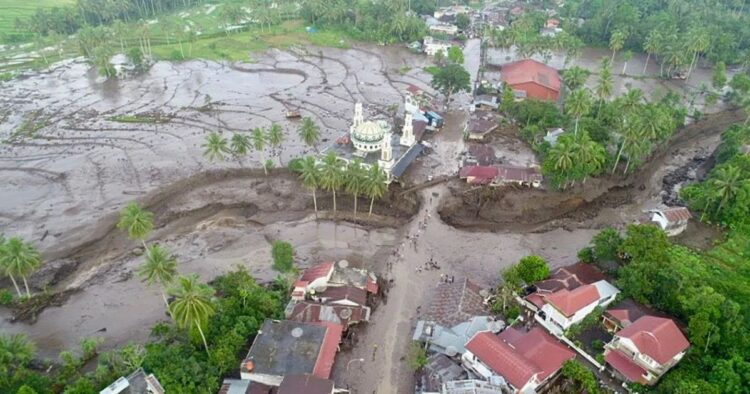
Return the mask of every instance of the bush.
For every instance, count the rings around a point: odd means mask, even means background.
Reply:
[[[506,319],[509,321],[514,320],[520,315],[521,311],[520,307],[517,305],[512,305],[508,310],[505,315]]]
[[[618,255],[618,250],[622,244],[623,239],[617,230],[613,228],[606,228],[593,237],[593,249],[594,255],[598,261],[613,261],[617,259]]]
[[[287,242],[278,240],[273,242],[272,249],[273,269],[279,272],[288,272],[294,270],[294,265],[293,248],[291,244]]]
[[[517,266],[518,273],[522,280],[528,284],[540,281],[545,279],[550,276],[550,271],[547,262],[539,256],[531,255],[532,256],[527,256],[521,259]]]
[[[592,247],[585,247],[579,251],[577,255],[577,256],[579,260],[585,263],[592,263],[596,261],[596,257],[594,251]]]
[[[0,289],[0,305],[9,305],[13,303],[13,296],[12,292],[6,289],[2,289],[1,291]]]
[[[420,342],[414,341],[411,345],[409,356],[409,363],[411,368],[416,372],[420,371],[426,366],[428,361],[427,350]]]

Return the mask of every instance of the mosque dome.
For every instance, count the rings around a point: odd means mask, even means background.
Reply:
[[[353,131],[351,138],[354,145],[357,150],[368,152],[373,152],[381,149],[381,144],[385,134],[385,130],[377,123],[372,121],[367,121],[358,125]]]

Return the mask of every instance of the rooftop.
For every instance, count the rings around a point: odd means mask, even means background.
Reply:
[[[352,324],[355,324],[361,321],[366,321],[369,317],[368,311],[365,307],[359,306],[333,305],[326,305],[304,301],[295,304],[292,310],[287,317],[290,320],[302,322],[311,322],[315,323],[324,322],[329,322],[342,325],[343,327],[347,327]]]
[[[246,359],[252,362],[252,370],[247,372],[281,376],[293,374],[315,373],[318,377],[327,378],[330,373],[330,366],[326,375],[325,371],[328,364],[332,366],[336,348],[341,337],[341,327],[330,324],[318,323],[307,323],[284,320],[280,321],[266,319],[255,338]],[[331,355],[330,351],[332,345],[335,349]],[[247,368],[245,362],[242,368]]]
[[[455,362],[443,354],[435,353],[430,355],[423,370],[426,382],[425,391],[430,391],[439,392],[443,384],[447,382],[463,378],[467,375],[464,369]]]
[[[486,308],[483,304],[484,297],[480,294],[481,289],[479,286],[467,279],[459,280],[450,283],[440,282],[435,289],[428,309],[423,320],[430,321],[434,321],[439,324],[446,327],[452,327],[462,322],[468,321],[473,317],[487,314]]]
[[[533,182],[542,180],[542,176],[538,169],[530,167],[522,167],[507,165],[497,165],[498,173],[497,179],[506,181],[523,182]]]
[[[334,265],[334,262],[324,262],[311,267],[310,267],[303,271],[302,276],[298,279],[301,281],[311,282],[315,280],[320,278],[325,277],[329,274]]]
[[[659,212],[666,218],[668,222],[672,223],[677,222],[683,220],[688,220],[692,218],[692,215],[689,210],[685,207],[673,207],[664,209],[657,210],[653,210]]]
[[[271,394],[273,389],[271,386],[264,385],[260,383],[242,379],[224,379],[223,383],[219,390],[218,394]]]
[[[614,335],[618,337],[630,339],[641,352],[649,356],[661,364],[665,363],[681,352],[687,349],[690,344],[672,319],[652,316],[643,316],[629,326],[621,330]]]
[[[600,296],[596,286],[592,285],[583,285],[571,291],[564,289],[558,291],[546,297],[546,302],[552,305],[566,316],[569,317],[585,307],[599,300]]]
[[[278,389],[277,394],[332,394],[334,387],[333,381],[326,379],[322,379],[309,374],[300,374],[296,375],[286,375],[282,381]]]
[[[606,279],[604,275],[596,268],[589,264],[580,262],[575,264],[558,268],[552,274],[550,278],[535,284],[537,289],[549,292],[553,292],[562,289],[572,290],[580,286],[587,284],[592,284],[598,281]]]
[[[350,301],[358,305],[365,306],[367,303],[367,293],[365,290],[352,286],[329,286],[324,290],[315,293],[313,299],[319,297],[325,299],[325,303],[330,303],[344,301]]]
[[[656,311],[655,311],[628,298],[629,299],[624,299],[615,305],[607,309],[604,313],[610,318],[618,322],[623,328],[627,327],[643,316],[656,314]]]
[[[557,70],[533,59],[523,59],[515,62],[504,64],[501,69],[503,81],[510,85],[514,85],[532,82],[559,92],[561,88],[561,81]]]
[[[646,379],[642,376],[647,372],[643,368],[634,363],[631,359],[616,350],[610,350],[605,357],[605,362],[609,364],[629,380],[633,382],[646,383]]]

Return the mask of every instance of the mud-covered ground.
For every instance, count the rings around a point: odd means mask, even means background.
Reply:
[[[254,64],[221,64],[209,62],[157,63],[146,75],[104,82],[82,63],[62,64],[45,73],[0,86],[0,138],[0,176],[7,187],[0,189],[0,232],[24,237],[42,249],[46,267],[31,279],[36,291],[47,286],[51,291],[76,290],[62,306],[46,308],[33,323],[9,323],[9,311],[0,309],[2,331],[25,332],[38,343],[42,356],[53,356],[87,336],[102,336],[105,348],[147,339],[149,327],[166,317],[158,289],[144,287],[134,273],[140,261],[138,245],[113,228],[123,204],[136,199],[155,213],[157,227],[148,241],[162,243],[177,255],[181,273],[196,272],[207,281],[241,263],[260,280],[271,280],[269,244],[277,238],[293,243],[302,268],[324,259],[346,259],[394,280],[395,285],[360,336],[358,346],[338,356],[334,374],[337,384],[359,393],[410,392],[414,383],[405,358],[418,306],[425,306],[440,273],[467,276],[489,287],[495,284],[500,271],[526,254],[540,254],[556,266],[575,262],[577,250],[586,245],[599,226],[622,223],[659,198],[663,176],[718,143],[718,132],[737,115],[720,115],[681,137],[638,177],[615,181],[590,180],[586,192],[510,191],[474,216],[473,201],[463,201],[461,185],[451,182],[404,194],[399,189],[377,206],[372,219],[361,213],[357,224],[351,224],[351,197],[339,197],[339,222],[332,221],[330,212],[321,213],[323,220],[314,220],[309,193],[286,171],[274,171],[267,177],[258,170],[261,154],[254,153],[240,161],[210,163],[203,158],[201,145],[209,131],[242,132],[279,122],[288,134],[280,160],[285,163],[308,150],[295,134],[299,123],[285,119],[286,109],[299,109],[303,115],[313,117],[322,128],[323,146],[348,128],[355,101],[363,101],[367,113],[388,113],[392,104],[401,106],[403,89],[410,83],[429,91],[429,76],[420,70],[428,60],[399,48],[363,46],[345,50],[316,48],[269,51]],[[455,175],[464,145],[461,135],[469,97],[458,95],[443,130],[427,138],[435,147],[410,170],[409,181],[419,183],[429,175]],[[113,115],[158,115],[166,123],[120,123],[109,120]],[[466,47],[467,66],[474,76],[479,69],[477,40]],[[441,271],[417,271],[431,256],[439,260]],[[330,196],[318,195],[321,209],[331,209]],[[417,237],[415,244],[404,243],[406,236]],[[500,157],[515,154],[512,150],[497,152]]]

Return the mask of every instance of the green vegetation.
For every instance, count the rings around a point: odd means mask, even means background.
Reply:
[[[450,104],[451,95],[461,91],[471,92],[471,83],[469,74],[460,64],[449,64],[449,65],[439,68],[433,76],[431,84],[437,90],[446,96],[446,102],[448,106]]]
[[[285,241],[277,240],[273,242],[271,252],[273,263],[273,269],[278,272],[285,273],[295,271],[294,260],[294,251],[292,245]]]
[[[19,297],[24,296],[16,279],[21,279],[25,289],[26,297],[32,297],[27,281],[27,278],[42,265],[41,256],[37,249],[31,244],[18,237],[13,237],[7,240],[0,235],[0,274],[11,279],[13,285]]]
[[[413,341],[410,346],[409,357],[408,355],[409,364],[413,371],[418,372],[422,370],[426,366],[428,362],[428,355],[426,346],[417,341]]]
[[[49,10],[55,7],[64,6],[73,4],[76,0],[37,0],[33,1],[11,0],[5,0],[2,5],[3,11],[0,15],[0,39],[4,42],[16,42],[29,35],[25,28],[24,23],[33,17],[34,14],[40,10]]]
[[[529,256],[523,257],[515,267],[518,271],[518,274],[523,281],[529,284],[537,282],[546,279],[550,274],[550,270],[547,262],[542,257],[531,255]]]
[[[582,364],[580,361],[574,359],[564,362],[562,370],[562,376],[566,378],[566,380],[574,385],[572,392],[585,392],[589,394],[597,394],[601,392],[597,379],[593,372]]]

